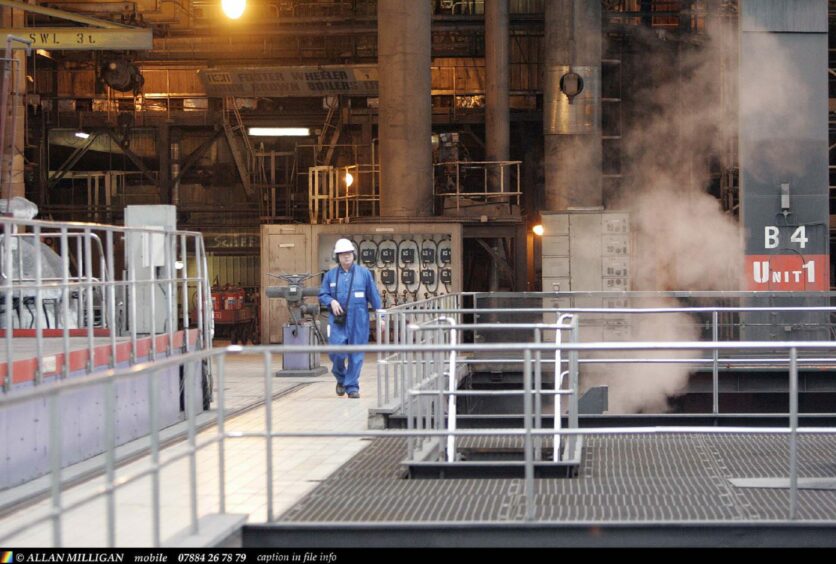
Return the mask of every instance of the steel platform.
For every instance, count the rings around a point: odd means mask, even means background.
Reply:
[[[524,479],[405,479],[401,462],[407,457],[404,439],[377,439],[272,524],[244,527],[244,546],[261,546],[266,542],[316,542],[318,546],[356,546],[351,542],[365,542],[367,546],[402,546],[407,530],[416,546],[477,546],[516,546],[537,540],[545,546],[605,546],[609,543],[632,546],[836,546],[836,490],[799,489],[796,519],[790,520],[788,489],[737,487],[730,480],[744,478],[784,478],[788,475],[789,439],[786,435],[617,435],[585,437],[581,468],[577,479],[540,478],[534,481],[533,519],[527,521]],[[836,477],[836,436],[816,435],[799,436],[799,475],[806,478]],[[453,527],[465,525],[461,537],[450,533]]]

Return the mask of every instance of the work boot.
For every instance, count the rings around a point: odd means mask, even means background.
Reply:
[[[359,399],[360,397],[359,391],[354,391],[349,393],[348,394],[348,398],[355,399]]]
[[[336,394],[339,396],[344,396],[346,392],[346,391],[345,387],[341,384],[337,383],[336,386]]]

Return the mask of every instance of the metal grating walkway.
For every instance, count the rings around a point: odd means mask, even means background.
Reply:
[[[580,477],[576,479],[536,479],[534,500],[536,520],[568,522],[673,521],[780,521],[788,518],[788,490],[736,488],[729,482],[730,478],[787,476],[788,436],[771,435],[748,436],[702,435],[642,436],[587,437]],[[524,519],[523,479],[406,480],[401,462],[406,456],[405,443],[399,439],[380,439],[370,445],[279,518],[278,522],[356,522],[507,521]],[[800,436],[800,477],[836,477],[836,437]],[[798,520],[833,520],[836,515],[836,491],[801,489],[799,493]]]

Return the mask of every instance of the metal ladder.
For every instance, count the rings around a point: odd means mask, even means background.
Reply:
[[[248,198],[257,194],[262,217],[268,208],[268,200],[270,192],[270,186],[268,181],[263,159],[258,158],[250,140],[244,123],[234,97],[225,97],[224,102],[224,111],[223,128],[239,173],[243,185]],[[243,152],[241,148],[238,139],[243,139]],[[237,131],[241,135],[236,135]]]
[[[318,166],[331,164],[336,146],[338,144],[341,133],[341,115],[339,106],[339,102],[328,105],[328,112],[322,129],[317,139],[315,154],[315,164]]]

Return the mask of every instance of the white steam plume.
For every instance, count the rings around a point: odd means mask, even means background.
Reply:
[[[630,180],[612,208],[629,210],[634,244],[631,266],[632,290],[736,290],[740,288],[743,260],[743,245],[737,220],[723,212],[719,199],[705,192],[711,180],[710,164],[729,146],[729,127],[735,128],[736,118],[721,101],[720,61],[736,61],[722,52],[722,41],[709,41],[699,49],[680,55],[679,70],[659,87],[659,79],[649,79],[650,88],[633,94],[639,106],[653,110],[635,122],[626,133],[623,148],[623,171]],[[586,365],[584,372],[584,387],[600,384],[609,385],[609,412],[614,413],[638,412],[653,413],[668,411],[668,398],[682,391],[687,384],[690,370],[686,364],[638,364]],[[699,339],[699,329],[694,317],[679,314],[629,315],[631,333],[628,341],[687,341]],[[701,354],[681,351],[660,351],[611,354],[607,356],[641,358],[695,358]],[[650,74],[677,64],[666,55],[649,56],[642,62]],[[643,307],[673,307],[681,305],[673,299],[632,304]],[[724,71],[736,76],[736,69],[726,67]]]

